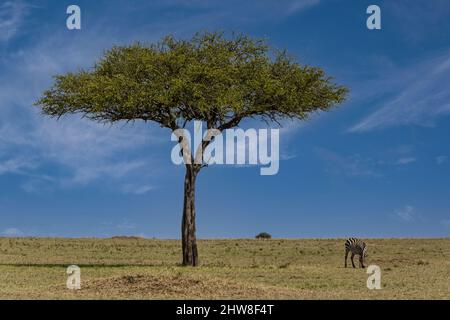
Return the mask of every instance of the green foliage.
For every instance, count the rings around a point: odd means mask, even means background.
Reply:
[[[244,35],[233,34],[229,39],[222,33],[206,33],[198,33],[190,40],[177,40],[170,36],[166,37],[158,43],[149,45],[138,44],[114,47],[105,53],[103,57],[92,69],[56,76],[54,86],[46,91],[36,104],[41,107],[44,114],[59,117],[66,114],[79,113],[94,120],[112,122],[123,120],[132,121],[136,120],[153,121],[172,129],[183,127],[187,121],[198,120],[206,122],[209,128],[225,129],[236,126],[245,117],[256,117],[268,121],[278,121],[283,118],[306,119],[313,111],[329,109],[345,99],[347,89],[337,85],[319,68],[299,65],[284,51],[272,52],[263,40],[256,40]]]

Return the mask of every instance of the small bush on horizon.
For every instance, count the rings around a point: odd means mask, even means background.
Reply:
[[[258,234],[258,236],[257,234],[255,238],[258,239],[271,239],[271,235],[268,233],[266,232],[262,232]]]

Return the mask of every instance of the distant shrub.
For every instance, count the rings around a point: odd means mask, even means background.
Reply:
[[[270,234],[266,232],[261,232],[263,233],[259,233],[258,236],[257,234],[255,238],[258,239],[271,239],[271,235]]]
[[[115,236],[111,237],[111,239],[120,240],[136,240],[145,239],[145,238],[138,236]]]
[[[417,262],[417,265],[429,265],[429,262],[428,261],[420,260]]]
[[[289,267],[291,263],[292,262],[286,262],[284,263],[279,265],[278,267],[281,269],[285,269]]]

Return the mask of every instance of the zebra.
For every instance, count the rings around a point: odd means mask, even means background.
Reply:
[[[364,263],[367,251],[367,246],[364,241],[361,240],[356,238],[350,238],[346,240],[345,245],[345,269],[347,266],[347,258],[350,251],[351,253],[351,260],[353,268],[355,268],[355,265],[353,259],[355,255],[359,255],[359,259],[360,265],[361,268],[365,268]]]

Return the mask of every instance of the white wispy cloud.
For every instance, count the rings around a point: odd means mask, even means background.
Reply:
[[[149,179],[154,171],[148,169],[154,167],[151,159],[138,154],[138,150],[146,149],[159,143],[164,136],[160,129],[139,123],[124,125],[108,125],[98,124],[76,116],[69,116],[58,121],[41,116],[38,109],[32,105],[44,89],[48,88],[54,75],[78,68],[90,67],[105,48],[111,47],[112,39],[106,35],[98,39],[98,32],[87,33],[77,41],[68,41],[64,35],[57,33],[43,40],[27,50],[21,50],[10,53],[0,61],[0,67],[5,71],[0,74],[0,145],[0,151],[3,156],[0,160],[0,175],[8,172],[28,176],[29,180],[22,183],[21,188],[27,192],[38,192],[49,189],[49,185],[56,187],[67,187],[87,184],[104,178],[116,180],[111,186],[115,186],[121,192],[123,184],[130,184],[129,180],[142,184],[142,180]],[[50,165],[63,169],[55,173],[42,173],[41,168]]]
[[[294,13],[304,10],[308,8],[319,4],[320,0],[299,0],[295,1],[292,1],[288,7],[287,12],[291,14]]]
[[[149,185],[141,185],[127,184],[123,186],[122,190],[124,193],[129,194],[142,195],[147,193],[154,189],[154,187]]]
[[[346,155],[342,155],[334,151],[324,148],[320,147],[316,147],[314,151],[317,156],[326,162],[326,171],[330,173],[337,174],[342,174],[346,176],[353,177],[381,177],[381,175],[376,169],[376,161],[373,159],[368,157],[364,157],[358,154]]]
[[[132,222],[131,222],[127,219],[125,219],[117,225],[116,226],[117,229],[122,230],[129,230],[136,229],[136,224]]]
[[[110,164],[101,166],[86,166],[77,168],[75,167],[75,171],[74,176],[67,182],[70,184],[86,184],[96,179],[103,177],[107,177],[115,179],[119,179],[124,177],[134,171],[141,169],[143,172],[148,164],[144,161],[122,161],[124,162]]]
[[[378,158],[377,164],[385,166],[405,166],[413,163],[417,161],[416,151],[414,145],[398,145],[400,146],[391,147],[384,150],[377,155],[377,160]]]
[[[0,160],[0,175],[6,174],[9,173],[21,174],[25,174],[27,170],[36,168],[36,164],[31,160],[19,158],[9,158],[11,159],[4,160]]]
[[[21,230],[17,228],[11,227],[12,228],[8,228],[4,230],[3,229],[2,235],[8,237],[19,237],[24,235],[24,234]]]
[[[416,220],[417,218],[416,212],[414,207],[410,205],[407,205],[402,208],[403,209],[398,209],[394,210],[395,215],[402,220],[406,222],[412,222]]]
[[[155,41],[165,34],[188,35],[203,28],[214,28],[231,18],[238,24],[245,24],[257,19],[277,19],[303,10],[318,4],[319,0],[288,0],[275,3],[271,1],[234,2],[244,7],[236,12],[234,3],[214,2],[196,0],[185,2],[176,0],[158,3],[139,2],[134,8],[127,6],[125,10],[141,10],[157,4],[163,10],[175,5],[182,5],[201,10],[184,18],[172,17],[170,23],[164,19],[148,22],[134,29],[110,27],[107,18],[100,17],[97,22],[81,32],[68,34],[63,26],[51,34],[45,34],[46,29],[34,30],[35,41],[26,47],[9,51],[0,58],[0,149],[4,159],[0,166],[0,172],[20,172],[30,178],[20,186],[26,192],[37,192],[53,187],[68,187],[87,184],[104,179],[113,179],[114,183],[108,185],[124,193],[143,194],[153,190],[152,174],[162,169],[157,167],[148,153],[142,152],[169,140],[170,135],[157,127],[138,123],[125,127],[121,125],[108,126],[90,122],[75,116],[63,118],[59,121],[43,117],[37,108],[32,106],[44,89],[50,86],[53,75],[91,67],[104,50],[116,44],[127,44],[134,41]],[[21,28],[29,8],[24,2],[8,1],[0,5],[4,9],[0,15],[0,38],[9,39]],[[112,15],[119,15],[111,8],[106,8]],[[294,152],[290,152],[285,158],[291,158]],[[203,13],[206,19],[198,19]],[[52,167],[46,171],[40,168]]]
[[[417,44],[427,40],[430,36],[432,34],[440,33],[446,25],[450,11],[450,2],[446,0],[434,0],[432,1],[385,1],[383,4],[383,10],[390,13],[396,22],[396,27],[404,35],[403,39],[411,43]]]
[[[438,156],[436,158],[436,164],[440,165],[446,163],[448,160],[448,156],[442,155]]]
[[[24,191],[28,193],[43,194],[47,193],[53,190],[55,185],[58,185],[58,182],[56,178],[50,177],[46,175],[29,175],[29,179],[28,179],[20,185],[20,188]]]
[[[250,0],[246,1],[234,0],[223,1],[193,0],[188,1],[180,0],[164,0],[162,1],[156,1],[159,7],[165,8],[170,7],[184,7],[190,9],[201,9],[197,12],[208,12],[209,17],[217,22],[231,19],[236,22],[242,22],[246,23],[255,21],[280,19],[308,9],[319,4],[321,0],[281,0],[277,1],[265,0]],[[215,25],[208,19],[208,26]]]
[[[384,103],[373,113],[363,119],[351,127],[348,131],[353,132],[365,132],[377,129],[403,125],[410,125],[433,126],[437,118],[450,114],[450,79],[450,54],[445,56],[431,59],[418,65],[414,64],[405,71],[398,72],[405,80],[403,88],[399,89],[399,93]],[[382,84],[377,90],[383,90]],[[411,77],[412,73],[417,76]],[[385,90],[391,90],[389,87]]]
[[[399,158],[396,162],[397,165],[406,165],[412,163],[416,161],[416,158],[414,157],[402,157],[404,158]]]
[[[17,34],[28,12],[29,8],[24,2],[16,0],[17,1],[7,1],[0,5],[0,42],[9,40]]]

